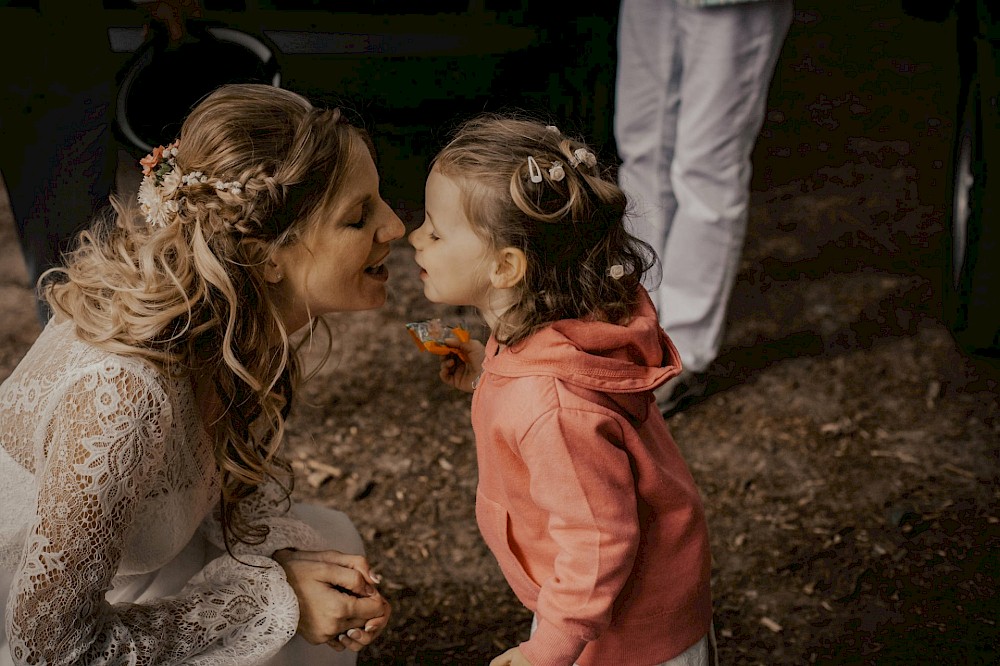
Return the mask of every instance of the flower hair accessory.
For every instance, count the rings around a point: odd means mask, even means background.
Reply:
[[[138,192],[138,200],[141,211],[145,214],[147,223],[161,227],[165,226],[170,217],[179,210],[179,203],[172,198],[181,184],[187,184],[183,176],[176,171],[176,158],[179,142],[175,141],[165,147],[161,145],[154,149],[152,153],[140,160],[143,170],[143,179]]]
[[[548,170],[549,177],[555,182],[558,182],[563,180],[565,176],[565,171],[564,171],[562,163],[556,160]]]
[[[620,264],[615,264],[608,268],[607,273],[608,276],[615,280],[618,280],[623,277],[626,273],[625,268]]]
[[[174,198],[181,187],[213,182],[210,178],[200,171],[181,174],[176,168],[176,156],[178,152],[179,141],[176,140],[167,146],[159,146],[150,154],[140,160],[143,170],[143,178],[138,194],[140,209],[145,215],[148,224],[159,227],[166,227],[172,215],[178,212],[180,206],[179,201]],[[225,191],[235,195],[242,194],[242,186],[241,182],[214,180],[214,186],[217,191]]]
[[[585,164],[588,167],[592,168],[596,167],[597,161],[596,156],[590,151],[584,148],[579,148],[574,151],[573,156],[570,160],[570,165],[575,168],[581,163]]]

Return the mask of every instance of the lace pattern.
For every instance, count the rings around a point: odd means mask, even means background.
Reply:
[[[177,557],[199,530],[222,548],[222,533],[215,515],[219,485],[213,455],[187,382],[167,380],[143,361],[100,351],[76,339],[69,323],[50,324],[0,390],[0,475],[32,484],[32,489],[18,488],[0,508],[0,570],[14,577],[4,615],[8,646],[16,664],[254,664],[276,653],[294,634],[298,619],[298,604],[281,568],[268,556],[281,547],[316,548],[319,536],[288,513],[279,487],[261,488],[241,510],[272,529],[264,545],[234,547],[235,559],[227,554],[210,561],[177,595],[140,602],[109,604],[104,596],[119,580],[160,569]]]

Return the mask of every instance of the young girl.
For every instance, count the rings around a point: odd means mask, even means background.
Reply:
[[[659,326],[653,306],[639,279],[652,265],[650,249],[625,231],[626,196],[598,167],[594,154],[582,143],[562,134],[557,128],[508,117],[484,116],[469,121],[434,159],[426,185],[425,222],[409,235],[428,300],[476,307],[492,331],[488,343],[449,341],[471,358],[466,364],[451,356],[442,361],[441,378],[451,385],[473,393],[472,414],[479,468],[476,510],[480,530],[516,595],[536,615],[530,639],[492,660],[492,666],[530,664],[534,666],[710,664],[710,556],[706,523],[697,488],[655,404],[652,390],[681,371],[677,353]]]
[[[362,540],[346,515],[328,508],[289,504],[287,466],[280,463],[286,418],[294,403],[300,364],[289,336],[324,313],[378,308],[385,302],[389,243],[403,235],[402,223],[381,197],[369,136],[333,110],[316,108],[297,94],[266,85],[225,86],[200,102],[183,124],[179,141],[141,160],[146,172],[136,206],[114,201],[114,213],[96,223],[42,289],[55,316],[0,389],[0,605],[7,610],[0,631],[0,664],[335,664],[345,666],[383,630],[391,612],[362,553]]]

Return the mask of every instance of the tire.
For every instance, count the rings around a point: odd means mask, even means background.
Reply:
[[[997,243],[996,192],[989,192],[988,163],[1000,169],[1000,161],[993,153],[998,151],[988,143],[996,130],[984,122],[984,115],[992,122],[996,110],[984,104],[983,86],[976,70],[964,78],[953,150],[952,175],[950,182],[950,206],[944,244],[943,299],[943,318],[960,347],[969,354],[1000,358],[1000,250]]]

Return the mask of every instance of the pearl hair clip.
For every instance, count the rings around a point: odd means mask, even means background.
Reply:
[[[607,275],[613,279],[618,280],[627,274],[624,268],[621,264],[615,264],[607,269]]]

